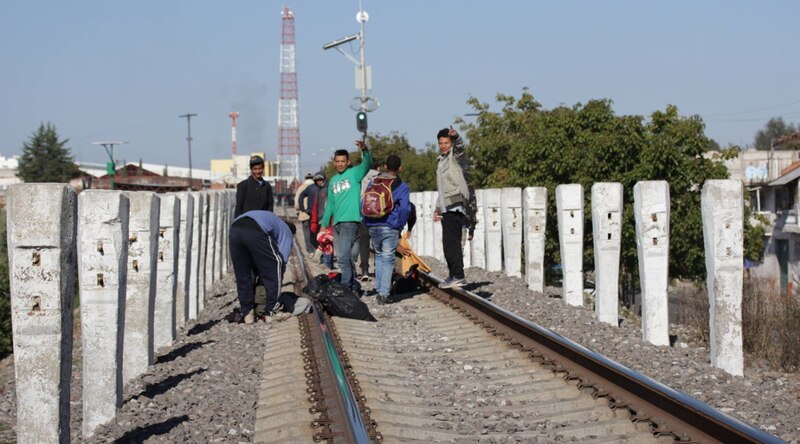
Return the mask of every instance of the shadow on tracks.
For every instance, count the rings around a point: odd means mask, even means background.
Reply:
[[[136,395],[131,396],[126,402],[143,397],[149,398],[151,399],[160,394],[165,393],[178,385],[183,381],[190,378],[195,375],[202,374],[208,370],[200,368],[202,369],[197,369],[190,372],[171,376],[163,380],[163,381],[147,385],[143,391]]]
[[[212,341],[196,342],[188,343],[183,345],[177,349],[173,350],[166,354],[158,357],[154,363],[158,364],[170,362],[176,359],[176,358],[185,356],[192,351],[202,347],[206,345],[215,343],[216,341],[210,340]]]
[[[140,443],[154,436],[161,435],[167,433],[182,423],[188,421],[189,417],[185,414],[180,416],[174,417],[162,422],[142,427],[139,427],[126,433],[114,442],[122,444],[135,443]]]
[[[481,282],[470,282],[462,288],[465,290],[471,292],[480,297],[486,299],[490,299],[494,294],[486,291],[475,291],[483,287],[493,283],[489,281],[483,281]]]
[[[221,321],[221,319],[212,319],[208,321],[201,324],[198,324],[194,326],[187,332],[187,336],[191,336],[199,334],[204,332],[210,329]]]

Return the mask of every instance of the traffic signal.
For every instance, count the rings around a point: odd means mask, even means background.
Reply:
[[[357,128],[358,132],[366,133],[367,131],[367,113],[363,111],[359,111],[356,116]]]

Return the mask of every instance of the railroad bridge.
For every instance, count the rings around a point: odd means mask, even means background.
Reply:
[[[242,440],[261,442],[398,442],[547,442],[551,439],[584,439],[599,442],[782,442],[777,438],[730,417],[685,394],[669,388],[465,290],[438,291],[436,273],[419,274],[424,293],[399,301],[406,308],[376,323],[329,317],[316,304],[313,311],[269,327],[253,434]],[[159,350],[166,350],[197,321],[210,301],[212,285],[231,284],[227,237],[236,197],[231,190],[167,193],[86,190],[79,194],[62,184],[19,184],[8,189],[8,238],[17,400],[16,436],[19,443],[71,442],[70,388],[73,363],[73,324],[79,322],[82,353],[81,439],[88,439],[100,425],[112,422],[124,402],[123,388],[153,367]],[[710,362],[734,376],[743,373],[741,318],[743,248],[742,191],[740,182],[721,180],[704,184],[702,198],[711,328]],[[478,225],[474,238],[464,246],[466,265],[523,279],[536,295],[544,290],[544,251],[548,189],[530,187],[477,190]],[[639,182],[633,189],[642,292],[642,339],[652,345],[669,346],[667,302],[669,235],[669,187],[664,181]],[[618,327],[618,283],[622,211],[622,185],[598,182],[591,189],[596,285],[594,312],[599,322]],[[562,304],[584,306],[583,234],[584,190],[577,184],[564,184],[554,189],[563,272]],[[411,193],[420,221],[411,238],[415,252],[441,259],[441,226],[431,221],[436,192]],[[487,391],[486,383],[493,394],[503,392],[505,405],[493,405],[480,397],[463,408],[455,404],[436,404],[452,390]],[[295,249],[290,281],[300,288],[309,276],[324,271]],[[444,357],[466,372],[452,389],[433,375]],[[80,290],[79,320],[73,317],[74,289]],[[478,376],[481,367],[499,378],[489,382]]]

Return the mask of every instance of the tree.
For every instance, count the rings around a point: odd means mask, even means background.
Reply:
[[[546,243],[546,261],[551,264],[560,263],[554,189],[558,184],[580,183],[585,191],[585,263],[588,269],[593,269],[592,231],[589,189],[596,182],[620,182],[625,190],[622,241],[622,276],[628,288],[635,288],[638,277],[638,255],[636,247],[632,189],[636,182],[644,180],[664,180],[670,183],[671,216],[670,275],[675,278],[702,279],[705,275],[700,196],[703,183],[709,179],[728,178],[728,172],[721,160],[704,156],[711,142],[704,134],[704,124],[698,116],[682,117],[674,106],[652,113],[648,122],[641,116],[616,116],[610,100],[592,100],[584,104],[545,110],[525,88],[520,98],[499,94],[496,99],[503,107],[500,113],[489,112],[489,105],[472,98],[467,102],[479,113],[475,123],[461,125],[469,140],[468,151],[477,188],[547,186],[549,203]],[[746,238],[755,239],[751,232],[748,224]]]
[[[798,128],[792,124],[788,124],[780,117],[772,118],[766,123],[764,128],[758,131],[755,136],[754,145],[757,150],[770,150],[772,146],[772,141],[786,135],[797,132]],[[796,141],[786,143],[775,146],[775,149],[784,150],[791,150],[800,149],[800,142]]]
[[[59,141],[55,126],[48,122],[47,124],[41,124],[37,131],[33,133],[28,142],[24,143],[22,153],[17,172],[17,176],[25,182],[58,182],[65,183],[78,176],[79,172],[78,167],[74,164],[69,148],[65,147],[68,140]]]

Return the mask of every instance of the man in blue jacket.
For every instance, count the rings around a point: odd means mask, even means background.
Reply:
[[[365,215],[362,220],[368,227],[375,255],[375,287],[377,291],[377,302],[382,305],[388,302],[391,286],[391,279],[394,268],[395,254],[399,242],[401,230],[407,223],[411,210],[409,198],[410,192],[408,186],[397,176],[401,169],[401,159],[396,155],[388,155],[385,164],[385,170],[370,181],[369,191],[375,181],[379,181],[390,186],[393,205],[391,212],[380,218],[370,218]]]
[[[291,251],[294,232],[293,227],[270,211],[262,210],[251,210],[237,217],[232,224],[229,235],[230,254],[233,265],[241,313],[245,324],[253,324],[255,320],[254,305],[254,290],[252,272],[255,271],[259,276],[266,291],[266,312],[270,317],[283,309],[278,299],[282,285],[282,279]]]

